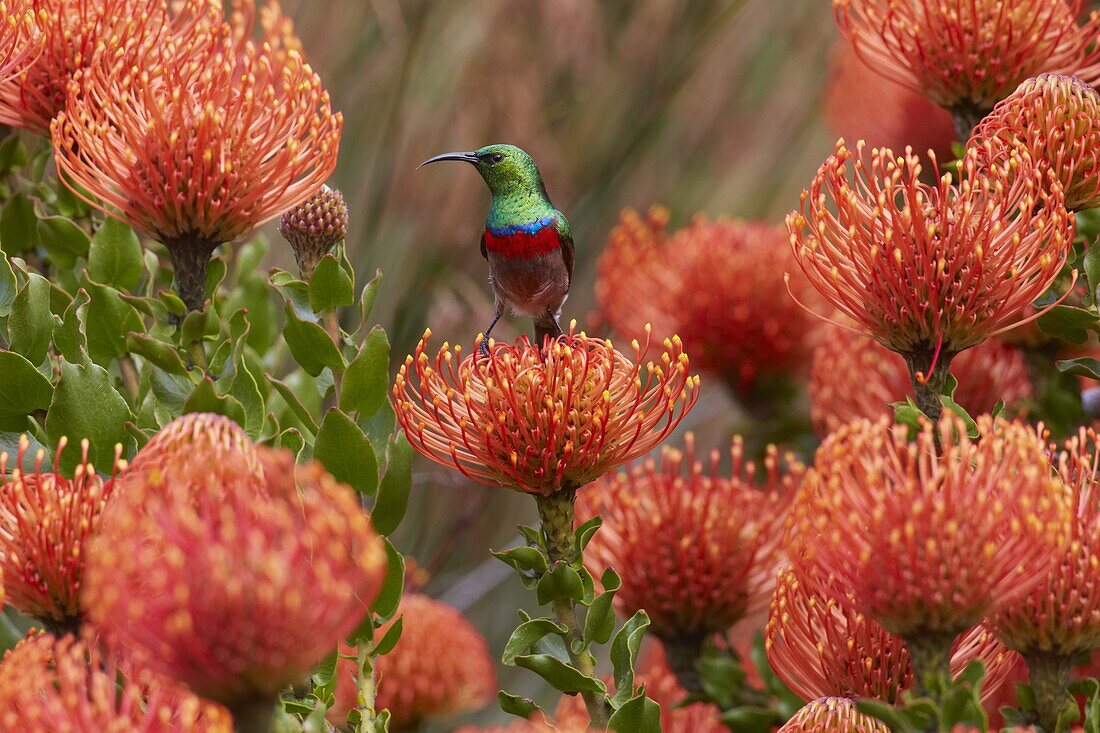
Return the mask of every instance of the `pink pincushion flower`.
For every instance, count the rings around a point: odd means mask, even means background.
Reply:
[[[789,721],[779,728],[779,733],[888,733],[890,729],[884,722],[859,712],[853,700],[841,697],[826,697],[811,701],[801,708]]]

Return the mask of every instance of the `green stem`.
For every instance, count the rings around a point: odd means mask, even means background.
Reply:
[[[377,716],[375,708],[377,690],[374,675],[374,662],[372,654],[373,646],[370,642],[360,642],[357,653],[357,705],[361,718],[359,730],[364,731],[374,731]]]
[[[270,733],[274,719],[275,708],[272,700],[268,698],[249,698],[227,706],[233,718],[235,733]]]
[[[951,648],[957,634],[939,631],[929,631],[909,635],[904,637],[912,663],[917,695],[931,697],[938,702],[951,677],[949,661]]]
[[[546,551],[551,563],[564,562],[574,565],[581,561],[575,542],[574,523],[574,504],[576,488],[568,487],[549,495],[540,495],[536,497]],[[567,629],[564,639],[573,666],[587,677],[595,677],[595,660],[587,650],[575,652],[584,643],[574,601],[567,599],[559,599],[552,602],[556,620]],[[606,729],[610,716],[609,708],[602,694],[590,692],[581,693],[588,712],[591,728]]]
[[[324,323],[325,329],[335,345],[338,351],[343,352],[343,336],[340,326],[338,314],[335,309],[330,309],[324,312]],[[333,383],[333,392],[325,398],[323,413],[338,404],[342,386],[343,371],[336,369],[332,369]]]
[[[1058,715],[1068,697],[1067,689],[1070,681],[1070,660],[1052,653],[1025,654],[1025,659],[1029,669],[1029,684],[1034,693],[1036,702],[1037,722],[1045,731],[1051,732],[1056,729]]]
[[[679,636],[675,637],[662,637],[661,641],[664,648],[669,669],[689,695],[696,695],[704,692],[702,680],[697,667],[698,661],[702,653],[705,640],[703,636]]]
[[[919,350],[904,355],[909,369],[915,400],[919,409],[935,424],[942,415],[943,408],[941,397],[950,372],[950,364],[954,354],[944,351],[936,356],[932,350]]]

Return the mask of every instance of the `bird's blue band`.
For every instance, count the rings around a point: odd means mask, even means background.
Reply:
[[[495,237],[505,237],[514,235],[520,233],[533,234],[554,222],[554,216],[548,216],[535,221],[499,227],[487,227],[487,231]]]

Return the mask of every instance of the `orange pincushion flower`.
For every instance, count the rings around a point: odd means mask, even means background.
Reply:
[[[950,114],[917,92],[881,75],[862,61],[847,42],[840,40],[833,47],[830,60],[830,74],[825,91],[823,116],[835,135],[850,140],[864,139],[869,146],[903,150],[908,147],[923,154],[929,150],[946,159],[952,158],[952,144],[955,139],[955,129]]]
[[[23,435],[13,466],[9,466],[9,454],[0,453],[0,564],[6,584],[7,602],[23,613],[39,619],[51,628],[75,630],[81,623],[80,599],[86,558],[85,546],[99,526],[101,514],[111,493],[114,481],[102,479],[88,460],[88,441],[81,442],[82,459],[69,479],[56,471],[43,471],[44,454],[40,451],[35,458],[33,472],[27,473],[23,468],[29,442]],[[63,438],[59,443],[54,465],[58,464],[68,441]]]
[[[881,73],[918,90],[934,102],[966,117],[968,124],[1013,91],[1020,82],[1043,71],[1051,71],[1080,75],[1090,83],[1100,80],[1100,48],[1096,48],[1100,24],[1095,12],[1083,26],[1079,24],[1083,0],[907,0],[833,0],[837,24],[864,62]]]
[[[2,99],[4,87],[10,79],[24,71],[41,54],[46,36],[41,32],[35,12],[33,0],[6,0],[0,3],[0,99]],[[0,100],[0,115],[4,105]]]
[[[802,196],[801,212],[793,212],[787,219],[794,254],[803,272],[820,294],[870,336],[924,370],[999,332],[1019,324],[1022,311],[1048,289],[1063,265],[1074,237],[1074,220],[1062,204],[1061,188],[1055,180],[1044,186],[1025,151],[1017,151],[1007,164],[976,172],[976,161],[969,155],[965,161],[966,179],[957,185],[951,173],[944,173],[933,186],[919,181],[922,166],[918,157],[910,153],[898,158],[889,149],[875,149],[867,156],[860,141],[854,157],[841,140]],[[854,183],[847,177],[850,162],[854,162]]]
[[[1056,74],[1043,74],[1035,78],[1026,80],[977,125],[968,144],[981,158],[994,161],[1007,157],[1015,146],[1023,145],[1034,160],[1050,167],[1063,188],[1066,207],[1072,211],[1100,207],[1100,94],[1078,78]]]
[[[666,340],[660,362],[643,364],[650,343],[635,344],[633,361],[607,342],[591,338],[572,329],[543,352],[523,337],[514,344],[491,343],[488,356],[472,355],[463,359],[460,348],[444,344],[433,362],[426,353],[429,330],[400,369],[393,390],[395,412],[412,446],[424,456],[444,465],[452,465],[469,478],[490,485],[501,485],[528,493],[546,495],[577,488],[658,445],[674,429],[699,396],[699,379],[688,372],[688,359],[678,338]]]
[[[837,599],[837,593],[826,593],[820,585],[828,580],[787,567],[779,573],[766,631],[766,649],[770,666],[795,694],[806,700],[835,696],[878,699],[891,704],[900,701],[901,692],[913,688],[913,671],[907,647],[901,638],[890,633],[855,609],[849,599]],[[973,661],[979,659],[984,663],[987,673],[982,686],[983,699],[996,694],[1015,669],[1020,657],[999,643],[987,627],[977,625],[956,640],[951,659],[951,671],[957,676]]]
[[[94,642],[77,639],[68,635],[58,638],[39,632],[33,632],[0,660],[0,725],[4,730],[37,732],[58,731],[91,731],[139,733],[175,733],[180,730],[198,733],[230,733],[233,729],[232,720],[224,709],[199,699],[165,680],[132,670],[132,665],[121,664],[114,656],[103,654]]]
[[[90,552],[84,601],[92,618],[112,646],[124,648],[145,666],[183,683],[202,696],[224,703],[232,709],[271,700],[281,689],[308,676],[309,670],[358,625],[379,589],[385,570],[385,551],[351,489],[338,483],[316,463],[295,467],[291,452],[254,446],[261,473],[256,477],[247,457],[234,451],[222,454],[218,471],[194,461],[167,462],[162,469],[135,475],[125,488],[125,501],[111,502]]]
[[[1100,479],[1100,437],[1092,429],[1083,429],[1070,439],[1058,459],[1059,474],[1072,492],[1073,517],[1070,523],[1070,540],[1050,570],[1029,593],[1010,603],[1002,603],[991,621],[999,637],[1009,646],[1026,654],[1050,654],[1060,658],[1069,659],[1100,647],[1100,493],[1096,484]]]
[[[138,480],[142,485],[154,486],[179,480],[180,469],[186,464],[193,464],[196,476],[203,470],[219,472],[228,458],[234,456],[243,461],[247,474],[259,484],[263,478],[262,468],[254,445],[242,428],[230,418],[211,413],[189,413],[171,421],[159,431],[139,450],[120,478],[122,485]]]
[[[890,403],[902,401],[913,391],[905,360],[864,336],[831,323],[813,353],[808,391],[811,404],[811,415],[816,432],[822,437],[857,418],[875,419],[894,414]],[[971,414],[989,413],[1001,399],[1010,408],[1018,407],[1034,396],[1023,351],[997,339],[990,339],[952,359],[951,372],[959,383],[954,399]]]
[[[228,22],[220,20],[220,10],[211,9],[212,18],[177,35],[162,27],[155,43],[136,44],[129,53],[98,53],[89,67],[76,74],[72,92],[51,128],[57,166],[63,175],[92,195],[87,202],[164,242],[172,258],[181,296],[190,309],[202,307],[205,265],[215,247],[240,237],[311,196],[335,168],[343,117],[334,112],[318,75],[304,62],[279,15],[265,16],[266,42],[258,47],[239,38],[251,29],[235,13]]]
[[[848,698],[836,697],[824,697],[812,701],[803,707],[786,723],[778,729],[779,733],[889,733],[889,727],[883,722],[857,711],[855,702]]]
[[[651,630],[664,641],[698,643],[708,635],[723,631],[768,601],[778,563],[786,505],[805,469],[791,457],[787,458],[788,473],[780,475],[780,460],[775,446],[770,447],[764,465],[765,483],[758,487],[755,464],[744,461],[742,440],[735,437],[731,451],[733,468],[726,476],[719,472],[719,451],[711,453],[708,464],[696,459],[693,439],[689,434],[684,451],[665,447],[659,464],[650,459],[626,473],[604,477],[598,484],[578,495],[577,516],[581,520],[600,515],[604,524],[587,545],[585,560],[590,572],[598,576],[603,568],[614,567],[622,576],[623,585],[615,597],[616,607],[626,616],[644,608],[652,621]]]
[[[720,219],[713,222],[699,215],[687,226],[668,234],[668,212],[655,206],[644,218],[631,209],[623,212],[598,265],[597,298],[607,319],[618,332],[630,338],[643,338],[642,324],[651,322],[658,338],[679,334],[699,369],[717,374],[736,390],[747,390],[762,377],[793,372],[805,363],[814,319],[782,292],[782,275],[793,266],[782,228],[771,224]]]
[[[402,597],[397,614],[403,618],[401,637],[392,651],[376,660],[378,683],[376,708],[390,710],[392,725],[399,729],[412,729],[426,719],[464,713],[486,706],[495,699],[497,687],[495,664],[484,638],[455,608],[418,593],[408,593]]]
[[[788,552],[797,567],[835,577],[837,586],[849,589],[855,607],[891,632],[907,638],[912,634],[954,635],[978,623],[982,618],[1031,591],[1049,569],[1064,541],[1069,515],[1067,489],[1050,470],[1042,439],[1027,424],[978,417],[979,441],[970,440],[960,420],[946,415],[935,427],[926,423],[914,442],[908,439],[906,426],[859,420],[832,433],[819,448],[813,469],[806,474],[791,512]],[[937,430],[942,450],[937,454],[933,430]]]

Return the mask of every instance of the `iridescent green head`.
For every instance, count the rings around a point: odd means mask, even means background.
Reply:
[[[431,163],[448,160],[456,160],[468,162],[475,166],[494,196],[507,196],[517,193],[529,194],[534,193],[545,197],[545,189],[537,166],[531,156],[516,146],[504,144],[496,144],[486,146],[472,152],[447,153],[435,156],[423,162],[421,166]]]

